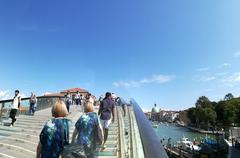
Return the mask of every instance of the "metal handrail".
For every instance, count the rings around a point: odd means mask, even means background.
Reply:
[[[130,105],[132,105],[134,110],[135,118],[136,116],[137,123],[139,130],[141,138],[144,151],[144,154],[146,158],[168,158],[168,156],[165,150],[160,142],[160,140],[153,129],[149,121],[146,117],[139,105],[138,105],[134,99],[131,99]]]
[[[139,131],[138,126],[137,124],[135,115],[132,107],[129,107],[127,108],[128,110],[130,122],[130,126],[131,132],[130,131],[131,136],[131,140],[130,138],[131,144],[131,158],[144,158],[144,152],[142,142]]]
[[[44,98],[64,98],[64,97],[56,95],[57,96],[38,96],[37,99]],[[0,103],[9,102],[13,101],[13,99],[9,99],[5,100],[0,100]],[[31,98],[29,97],[25,97],[27,98],[21,98],[21,101],[28,100]]]
[[[118,108],[117,107],[116,111],[118,119],[118,125],[119,139],[118,137],[119,141],[119,156],[120,158],[124,158],[125,156],[125,151],[126,153],[125,149],[125,145],[124,134],[124,124],[120,109]]]

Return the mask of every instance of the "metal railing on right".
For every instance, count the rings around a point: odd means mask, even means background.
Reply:
[[[139,105],[138,105],[134,99],[131,99],[130,103],[133,108],[139,131],[142,142],[144,153],[145,158],[168,158],[168,156],[165,150],[160,142],[160,140],[153,129],[149,121],[146,117]]]

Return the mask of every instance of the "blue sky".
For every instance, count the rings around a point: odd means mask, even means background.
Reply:
[[[133,97],[145,109],[150,109],[155,102],[163,109],[183,109],[193,106],[199,96],[206,95],[212,100],[220,100],[226,93],[231,92],[236,96],[240,95],[240,10],[240,1],[208,0],[191,1],[187,0],[157,0],[147,1],[143,0],[131,1],[94,0],[90,1],[82,0],[71,1],[53,0],[32,1],[28,0],[20,1],[0,1],[0,95],[1,99],[12,97],[14,89],[19,89],[26,97],[34,90],[39,96],[45,92],[57,92],[66,88],[81,87],[88,89],[97,96],[108,91],[114,92],[126,98]]]

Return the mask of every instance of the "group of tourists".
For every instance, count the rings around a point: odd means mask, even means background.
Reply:
[[[85,103],[85,102],[88,98],[89,96],[90,98],[91,94],[88,94],[86,99],[82,94],[81,95],[78,91],[76,94],[72,95],[71,96],[70,92],[67,92],[65,96],[65,102],[68,112],[70,112],[70,106],[73,105],[77,105],[77,106],[81,108],[79,109],[84,109],[82,108]]]
[[[92,95],[88,94],[83,102],[82,96],[78,92],[75,98],[76,104],[84,106],[84,114],[82,114],[78,120],[75,125],[75,129],[73,133],[71,142],[69,139],[70,136],[69,129],[72,123],[72,121],[67,118],[72,102],[69,101],[70,96],[69,92],[66,96],[64,100],[59,99],[52,107],[52,119],[48,120],[45,124],[40,134],[40,140],[37,147],[37,158],[50,158],[68,157],[70,158],[76,156],[81,157],[92,158],[95,156],[95,152],[98,144],[103,151],[106,147],[106,143],[108,136],[108,130],[111,123],[114,123],[116,114],[115,108],[116,98],[111,97],[113,93],[107,92],[102,100],[101,100],[98,113],[94,112],[94,100]],[[21,96],[19,90],[15,90],[15,95],[13,99],[12,106],[10,112],[10,117],[12,121],[10,126],[12,127],[16,120],[16,113],[20,107],[21,101]],[[36,95],[32,91],[29,103],[29,114],[34,115],[37,103],[37,99]]]
[[[104,99],[102,101],[99,108],[98,114],[94,112],[94,101],[89,94],[86,98],[86,102],[84,105],[84,114],[80,116],[80,117],[75,124],[75,128],[73,133],[71,143],[69,137],[69,128],[72,122],[68,119],[66,117],[69,113],[64,101],[60,100],[56,102],[52,109],[52,114],[53,118],[48,121],[44,126],[41,132],[40,136],[40,140],[37,149],[37,158],[48,158],[70,157],[79,157],[94,158],[97,145],[101,145],[102,150],[104,150],[108,135],[108,131],[109,125],[115,121],[115,105],[113,99],[112,101],[111,93],[107,92]]]

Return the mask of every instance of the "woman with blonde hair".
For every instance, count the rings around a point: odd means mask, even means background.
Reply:
[[[52,108],[52,114],[53,118],[48,121],[44,126],[41,132],[40,136],[40,140],[37,149],[37,158],[59,158],[63,150],[64,146],[65,145],[69,144],[69,128],[71,121],[64,117],[68,116],[68,112],[65,103],[59,99]]]
[[[84,113],[75,124],[75,129],[73,133],[72,139],[72,143],[76,143],[81,146],[83,146],[84,151],[88,158],[92,158],[95,156],[96,146],[98,144],[102,144],[103,138],[103,133],[101,125],[99,119],[97,115],[94,111],[94,107],[92,103],[87,103],[85,106]],[[77,136],[77,140],[76,138]]]

